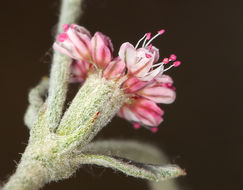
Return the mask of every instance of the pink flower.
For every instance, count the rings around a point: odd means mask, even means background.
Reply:
[[[109,37],[106,36],[99,32],[96,32],[91,41],[91,45],[92,57],[93,62],[95,63],[98,68],[103,68],[103,70],[112,59],[114,57],[112,56],[113,50],[113,46]]]
[[[143,126],[154,132],[158,132],[158,126],[163,120],[164,111],[157,105],[158,103],[169,104],[175,101],[176,96],[175,89],[172,78],[163,73],[173,67],[178,67],[181,63],[174,54],[171,54],[169,58],[164,58],[159,63],[159,50],[151,44],[153,40],[164,33],[166,31],[162,30],[158,31],[156,35],[151,38],[151,33],[146,33],[138,42],[135,47],[128,42],[122,44],[119,51],[119,56],[113,59],[113,47],[110,39],[102,33],[98,32],[92,37],[85,28],[75,25],[63,25],[64,33],[60,34],[57,41],[54,44],[54,49],[69,56],[75,60],[72,65],[72,69],[71,82],[79,82],[83,83],[91,71],[94,72],[102,72],[102,76],[107,80],[111,80],[118,81],[122,90],[123,90],[128,99],[120,109],[118,115],[121,117],[126,119],[134,124],[134,128],[137,129]],[[171,62],[173,63],[166,68],[164,67]],[[142,41],[142,45],[139,49],[138,47]]]
[[[136,94],[140,96],[144,97],[157,103],[160,103],[169,104],[174,102],[176,95],[175,90],[174,92],[174,87],[172,86],[173,82],[171,78],[167,75],[163,75],[158,77],[156,77],[154,82],[142,89],[138,91],[137,92]]]
[[[58,38],[57,36],[57,41],[54,43],[53,48],[57,51],[66,55],[74,59],[75,60],[84,61],[92,63],[95,67],[102,69],[106,67],[108,63],[110,63],[113,57],[112,55],[113,51],[113,47],[111,41],[108,37],[103,34],[99,32],[96,32],[94,36],[92,38],[88,30],[83,27],[73,24],[70,26],[66,24],[64,26],[63,24],[64,33],[59,34]]]
[[[160,68],[159,67],[155,69],[152,72],[152,67],[155,62],[158,58],[158,54],[157,51],[152,51],[148,48],[145,48],[135,49],[133,45],[127,42],[123,44],[122,45],[119,52],[120,59],[121,58],[126,64],[128,69],[128,73],[144,81],[148,81],[152,79],[154,77],[160,72]],[[155,47],[153,47],[153,50],[155,50]]]
[[[164,112],[163,112],[155,102],[148,100],[144,98],[136,98],[133,103],[123,105],[118,115],[128,120],[135,122],[136,124],[140,123],[144,125],[145,126],[150,126],[155,127],[157,126],[163,121],[162,116]]]
[[[175,99],[176,96],[173,85],[173,80],[167,75],[163,75],[157,77],[153,80],[149,82],[140,81],[135,78],[131,78],[124,82],[122,87],[125,89],[125,93],[131,96],[132,101],[123,105],[118,115],[136,124],[133,126],[138,129],[138,126],[142,125],[148,128],[153,132],[157,132],[156,128],[164,120],[162,119],[163,111],[155,103],[161,103],[168,104],[172,103]]]
[[[132,75],[143,81],[150,81],[156,77],[158,75],[162,75],[163,72],[171,68],[171,67],[164,69],[164,65],[170,62],[171,61],[175,61],[173,65],[171,65],[175,67],[180,65],[180,61],[176,61],[176,57],[173,53],[169,58],[164,58],[162,62],[156,63],[159,59],[159,51],[156,47],[152,46],[151,42],[156,38],[161,35],[166,31],[164,30],[159,30],[155,36],[151,38],[151,33],[148,33],[143,36],[138,42],[135,47],[131,44],[128,42],[124,43],[120,48],[119,53],[120,58],[126,63],[128,71],[128,74]],[[137,48],[143,39],[144,40],[141,48]]]
[[[110,80],[111,79],[119,78],[123,76],[125,72],[126,66],[124,62],[119,58],[118,57],[116,58],[108,64],[104,70],[103,75],[106,79]]]
[[[71,26],[65,25],[63,25],[64,31],[64,33],[61,33],[58,37],[56,42],[54,43],[53,48],[57,51],[66,55],[76,60],[80,60],[89,61],[91,60],[91,36],[88,30],[83,27],[73,24]]]

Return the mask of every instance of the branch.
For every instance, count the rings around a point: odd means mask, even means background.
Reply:
[[[51,70],[50,77],[50,82],[48,102],[47,111],[47,118],[49,123],[49,127],[53,130],[55,130],[59,123],[62,115],[63,108],[66,98],[68,83],[70,72],[71,58],[61,54],[54,52]],[[71,24],[77,21],[81,13],[81,6],[82,0],[62,0],[61,12],[57,29],[57,33],[62,32],[62,24]]]
[[[37,119],[41,106],[43,105],[45,100],[45,96],[47,95],[47,91],[49,86],[49,80],[47,77],[43,77],[39,84],[37,86],[30,90],[29,95],[29,105],[25,114],[24,119],[25,125],[30,129],[33,127],[34,123]]]

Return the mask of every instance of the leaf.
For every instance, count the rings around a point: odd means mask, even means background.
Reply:
[[[74,160],[80,164],[92,164],[100,166],[112,168],[120,171],[130,176],[156,181],[160,181],[169,179],[177,177],[181,175],[185,175],[185,173],[182,169],[175,165],[166,165],[162,166],[154,163],[158,163],[158,160],[161,160],[161,154],[155,147],[143,143],[139,143],[134,141],[119,141],[112,140],[108,141],[100,141],[93,143],[89,144]]]

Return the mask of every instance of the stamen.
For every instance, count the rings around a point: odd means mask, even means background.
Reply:
[[[166,31],[163,29],[157,32],[160,34],[161,35]]]
[[[177,67],[181,65],[181,61],[175,61],[173,64],[168,67],[169,68],[164,69],[164,72],[167,71],[173,67]]]
[[[164,33],[166,31],[163,29],[159,31],[158,32],[158,33],[149,40],[145,46],[146,47],[156,38]]]
[[[151,37],[151,33],[150,32],[146,34],[146,37],[142,45],[142,47],[144,47],[147,40],[150,40]]]
[[[164,73],[165,72],[172,68],[173,67],[175,66],[173,64],[168,67],[169,68],[164,69]]]
[[[149,40],[151,39],[151,32],[149,32],[148,34],[147,32],[146,39]]]
[[[164,58],[162,62],[165,64],[169,63],[171,61],[167,58]]]
[[[178,58],[177,57],[175,54],[171,54],[169,60],[174,61]]]
[[[151,67],[153,68],[156,67],[160,65],[167,64],[170,62],[169,58],[164,58],[162,62],[160,63],[155,64]]]
[[[151,67],[153,68],[158,66],[163,65],[163,62],[155,64]]]
[[[181,65],[181,61],[176,61],[173,63],[174,67],[177,67]]]
[[[136,50],[137,48],[140,43],[147,35],[147,32],[137,43],[135,47]]]

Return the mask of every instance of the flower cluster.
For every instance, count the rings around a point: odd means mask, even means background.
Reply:
[[[153,132],[157,132],[159,124],[163,121],[162,117],[164,112],[157,104],[158,103],[170,104],[174,101],[176,96],[172,78],[164,74],[163,73],[173,67],[178,67],[181,63],[174,54],[173,54],[159,62],[159,50],[151,44],[154,39],[164,33],[164,30],[160,30],[155,36],[151,37],[151,33],[146,33],[138,42],[135,47],[131,44],[127,42],[122,44],[119,51],[119,56],[113,59],[113,47],[110,39],[100,32],[96,32],[93,36],[83,27],[74,24],[70,25],[63,25],[64,32],[59,35],[53,47],[57,51],[73,58],[71,82],[84,82],[90,72],[101,71],[103,77],[108,80],[113,80],[120,81],[121,87],[129,99],[121,108],[118,114],[121,117],[131,121],[136,129],[141,127],[141,125],[149,129]],[[164,67],[169,63],[173,63],[166,68]],[[142,43],[142,47],[138,48],[141,43]]]

